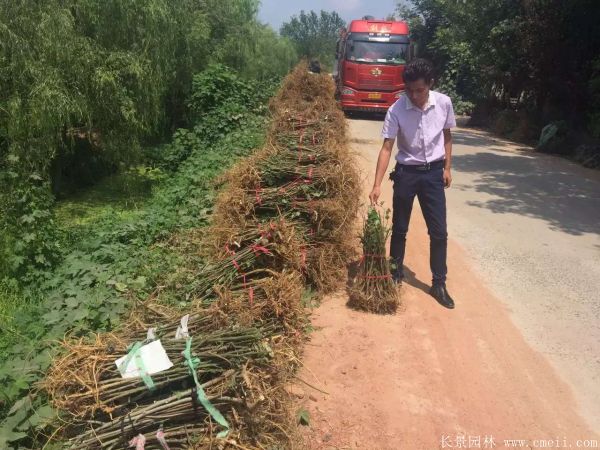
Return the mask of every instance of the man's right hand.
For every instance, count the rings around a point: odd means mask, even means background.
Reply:
[[[369,196],[372,205],[376,205],[377,202],[380,196],[381,191],[380,187],[386,170],[388,166],[392,151],[395,139],[391,138],[385,138],[381,149],[379,153],[373,188]]]
[[[369,193],[369,198],[371,202],[371,205],[375,205],[377,202],[381,193],[381,189],[380,186],[374,186],[370,194]]]

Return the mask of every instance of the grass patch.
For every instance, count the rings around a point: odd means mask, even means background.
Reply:
[[[76,194],[66,199],[60,200],[55,206],[55,216],[59,227],[66,230],[88,226],[107,217],[114,217],[119,221],[126,221],[134,219],[152,195],[152,190],[165,175],[161,170],[143,166],[139,166],[123,172],[108,176],[95,185]]]
[[[7,280],[0,280],[0,331],[0,348],[6,348],[9,343],[15,340],[23,338],[23,336],[15,326],[15,320],[16,312],[25,313],[31,308],[32,303],[27,297],[23,296],[15,281],[6,279]]]

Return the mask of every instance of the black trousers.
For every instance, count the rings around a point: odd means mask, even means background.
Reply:
[[[446,203],[443,175],[443,161],[432,163],[432,168],[428,170],[418,170],[413,167],[397,164],[394,171],[390,173],[390,179],[394,180],[393,189],[393,199],[392,232],[390,248],[393,276],[397,278],[403,278],[403,264],[405,252],[406,238],[415,195],[418,198],[430,236],[430,266],[433,277],[432,284],[445,284],[447,274],[447,236]]]

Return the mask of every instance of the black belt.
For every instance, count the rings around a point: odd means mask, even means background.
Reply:
[[[443,168],[445,164],[445,159],[434,161],[429,163],[418,165],[411,165],[396,163],[396,170],[400,171],[411,172],[424,172],[437,169]]]

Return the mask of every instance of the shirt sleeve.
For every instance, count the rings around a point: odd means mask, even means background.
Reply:
[[[449,98],[447,108],[447,116],[446,121],[444,127],[444,129],[449,129],[455,127],[456,127],[456,121],[452,103],[452,102]]]
[[[387,138],[396,139],[399,130],[399,126],[398,121],[396,116],[393,112],[393,108],[391,106],[387,112],[383,126],[381,134],[383,138]]]

